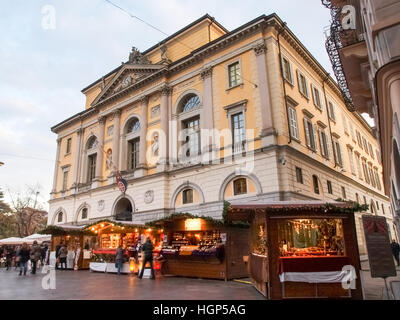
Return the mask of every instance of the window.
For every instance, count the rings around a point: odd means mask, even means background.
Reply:
[[[296,167],[296,181],[299,183],[303,184],[303,176],[302,169],[298,167]]]
[[[87,143],[87,148],[88,150],[93,149],[97,146],[97,141],[96,137],[92,136]]]
[[[344,112],[342,112],[342,119],[344,128],[344,132],[348,134],[348,125],[346,116]]]
[[[90,182],[95,178],[96,168],[96,162],[97,154],[93,154],[88,157],[88,182]]]
[[[367,142],[365,138],[363,136],[362,138],[364,149],[364,151],[368,154],[369,154]]]
[[[284,57],[282,57],[282,61],[283,75],[284,79],[288,81],[290,84],[294,85],[293,78],[293,74],[291,65],[289,61],[289,60]]]
[[[57,221],[58,223],[63,222],[63,212],[59,212],[57,216]]]
[[[343,164],[341,151],[340,144],[338,140],[334,140],[333,143],[334,155],[335,159],[335,163],[340,166],[343,167]]]
[[[333,103],[329,101],[328,104],[328,115],[331,120],[336,121],[336,117],[334,104]]]
[[[366,206],[367,202],[366,196],[363,196],[364,203]]]
[[[379,164],[382,164],[381,157],[381,156],[380,152],[376,149],[375,151],[377,159]]]
[[[297,69],[298,84],[299,90],[301,94],[307,98],[309,98],[309,96],[307,80],[303,74],[298,70]]]
[[[66,147],[66,154],[69,154],[71,151],[71,144],[72,138],[68,138],[67,140]]]
[[[241,74],[239,61],[234,63],[228,66],[229,85],[229,87],[233,87],[238,85],[241,84]]]
[[[370,184],[370,180],[367,166],[366,161],[366,160],[364,157],[362,160],[363,174],[364,172],[365,181],[369,184]]]
[[[328,192],[329,194],[333,194],[332,183],[332,182],[328,180],[327,182],[327,186]]]
[[[376,208],[378,212],[379,210],[380,206],[379,208],[379,203],[380,202],[376,201]]]
[[[359,205],[360,203],[360,198],[358,193],[354,194],[356,195],[356,201]]]
[[[308,118],[304,118],[304,124],[306,139],[306,143],[309,148],[315,151],[317,150],[316,139],[315,129],[313,124],[312,123]]]
[[[318,194],[320,193],[319,188],[318,177],[315,175],[312,176],[313,184],[314,193]]]
[[[127,131],[128,135],[130,133],[138,132],[140,129],[140,123],[138,119],[136,118],[134,118],[128,123],[127,127]]]
[[[186,155],[187,157],[196,156],[200,154],[200,131],[199,118],[197,117],[198,118],[193,118],[184,122],[184,126],[186,133],[186,146],[187,144]]]
[[[244,114],[245,113],[242,112],[232,115],[233,144],[232,149],[233,147],[233,153],[240,153],[244,151],[245,151],[246,138],[245,131]]]
[[[83,208],[82,210],[81,219],[87,219],[88,215],[88,210],[87,208]]]
[[[129,169],[132,170],[138,167],[139,163],[139,154],[140,142],[140,138],[136,138],[136,139],[131,140],[128,142],[129,158]]]
[[[376,169],[375,167],[374,170],[375,178],[378,190],[381,190],[382,188],[382,187],[379,174],[378,171],[377,167]]]
[[[373,187],[376,187],[375,177],[373,171],[372,166],[373,165],[369,163],[368,166],[368,172],[370,177],[371,183]]]
[[[197,109],[200,105],[200,100],[198,96],[196,95],[190,94],[192,95],[188,95],[182,102],[181,106],[181,112],[188,112]]]
[[[356,139],[353,125],[351,121],[349,121],[349,124],[351,136],[354,141],[356,141]]]
[[[351,173],[354,175],[356,175],[354,160],[353,156],[353,152],[352,148],[349,147],[347,148],[348,152],[349,160],[351,169]]]
[[[319,128],[319,135],[320,143],[321,155],[325,157],[325,158],[329,158],[329,145],[327,136],[325,132],[322,128]]]
[[[62,190],[65,191],[67,190],[68,178],[68,171],[64,171],[63,174],[63,185]]]
[[[375,159],[374,152],[371,144],[368,142],[369,151],[370,155],[373,159]]]
[[[245,178],[242,178],[234,180],[233,184],[234,188],[234,193],[235,197],[237,195],[247,194],[247,181]]]
[[[183,191],[182,198],[183,204],[186,204],[193,203],[193,189],[187,189]]]
[[[346,190],[344,186],[341,186],[342,195],[342,199],[346,199],[347,198],[346,194]]]
[[[356,152],[355,154],[356,158],[356,163],[357,167],[358,175],[360,179],[363,179],[361,167],[360,156],[360,154]]]
[[[357,139],[358,144],[360,148],[363,148],[361,137],[361,135],[359,131],[356,131]]]
[[[296,110],[292,107],[289,106],[288,108],[288,112],[290,125],[290,133],[292,138],[299,140],[299,134],[297,120],[297,115]]]
[[[385,210],[383,202],[381,206],[382,210],[382,212],[385,216]]]
[[[322,110],[322,103],[319,90],[313,85],[311,85],[312,89],[314,105],[319,109]]]

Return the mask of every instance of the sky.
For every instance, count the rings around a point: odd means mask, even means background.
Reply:
[[[86,103],[82,89],[120,65],[122,61],[127,61],[131,47],[135,46],[143,51],[165,38],[164,34],[133,18],[104,0],[70,0],[40,1],[13,0],[8,2],[7,8],[0,11],[0,161],[5,163],[0,169],[0,188],[5,194],[6,201],[10,202],[10,193],[14,197],[29,186],[40,185],[38,201],[47,209],[53,179],[56,150],[56,135],[50,131],[50,127],[83,110]],[[320,0],[263,0],[248,0],[244,2],[236,0],[149,0],[145,1],[125,0],[111,0],[116,4],[170,35],[207,13],[228,29],[232,30],[263,14],[277,13],[327,71],[333,74],[330,62],[324,46],[325,38],[323,31],[329,26],[330,16],[329,10],[323,7]]]

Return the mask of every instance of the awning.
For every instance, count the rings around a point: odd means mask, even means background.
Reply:
[[[16,245],[21,244],[26,241],[22,239],[24,238],[14,237],[8,237],[10,238],[1,239],[0,241],[0,245]]]

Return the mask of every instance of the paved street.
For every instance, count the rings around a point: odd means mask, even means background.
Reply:
[[[13,270],[6,271],[3,267],[0,271],[0,299],[21,299],[66,300],[75,299],[80,300],[93,299],[146,300],[150,299],[181,300],[201,299],[216,300],[261,300],[265,299],[250,285],[231,281],[227,282],[215,280],[195,279],[176,277],[162,277],[155,280],[145,279],[140,280],[131,275],[124,275],[118,276],[114,274],[95,273],[87,271],[56,271],[56,290],[42,290],[42,280],[44,275],[40,273],[23,277],[18,276],[18,272]],[[384,293],[384,283],[382,279],[372,279],[365,263],[363,263],[363,276],[366,299],[371,300],[376,299],[381,300]],[[395,280],[400,281],[400,269],[398,269],[398,276],[394,278],[388,278],[389,282]]]
[[[250,285],[231,281],[227,282],[215,280],[194,279],[175,277],[163,277],[155,280],[145,279],[139,280],[136,276],[96,273],[85,271],[56,271],[56,290],[43,290],[41,285],[44,275],[40,274],[19,277],[17,271],[6,271],[2,268],[0,272],[0,299],[29,299],[64,300],[75,299],[79,300],[92,299],[113,299],[126,300],[130,299],[141,300],[159,299],[172,300],[206,299],[211,300],[251,300],[264,298]]]

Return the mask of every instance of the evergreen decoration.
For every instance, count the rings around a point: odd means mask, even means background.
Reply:
[[[40,234],[49,234],[53,236],[65,236],[69,235],[76,236],[84,235],[91,236],[95,236],[96,234],[89,230],[81,229],[65,229],[59,226],[49,225],[46,228],[38,232]]]
[[[86,228],[83,228],[87,230],[90,229],[90,228],[99,224],[106,223],[112,224],[117,227],[123,227],[131,229],[138,228],[142,228],[142,230],[145,226],[143,225],[129,224],[122,222],[117,222],[113,220],[106,219],[102,219],[94,222],[84,227]]]

